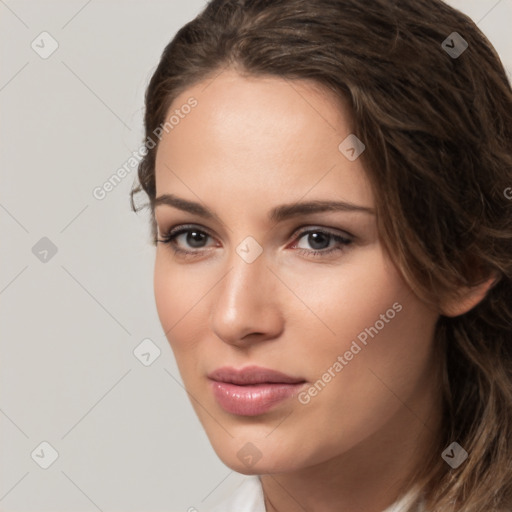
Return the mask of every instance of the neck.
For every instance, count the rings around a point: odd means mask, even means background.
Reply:
[[[385,426],[372,436],[346,452],[319,464],[292,472],[261,475],[260,477],[265,497],[266,512],[320,512],[348,511],[363,510],[367,512],[382,512],[396,501],[403,493],[407,492],[409,479],[416,470],[423,465],[433,446],[437,446],[441,424],[441,391],[433,386],[437,379],[430,378],[430,385],[420,385],[416,395],[409,400],[410,405],[403,403],[398,411]]]

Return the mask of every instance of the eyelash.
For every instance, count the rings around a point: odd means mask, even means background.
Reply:
[[[179,235],[193,231],[207,236],[213,238],[208,232],[200,229],[193,225],[185,225],[172,228],[164,235],[162,239],[157,239],[157,242],[165,244],[172,248],[175,254],[181,255],[186,258],[191,258],[199,256],[202,251],[202,248],[193,251],[179,248],[174,241]],[[321,257],[332,253],[336,251],[343,251],[345,246],[350,245],[353,240],[333,233],[322,228],[317,228],[300,231],[294,234],[296,240],[300,240],[304,236],[313,233],[321,233],[329,237],[337,243],[342,245],[342,247],[332,247],[328,249],[318,250],[297,249],[299,254],[308,256]]]

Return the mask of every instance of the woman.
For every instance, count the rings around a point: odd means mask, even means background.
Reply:
[[[139,185],[131,195],[143,190],[149,198],[156,255],[154,281],[157,310],[194,408],[218,456],[230,468],[250,476],[240,489],[215,510],[258,511],[512,511],[512,202],[507,192],[512,184],[512,92],[502,64],[490,43],[469,18],[438,0],[212,0],[198,17],[183,27],[165,49],[146,91],[145,134],[147,153],[139,168]]]

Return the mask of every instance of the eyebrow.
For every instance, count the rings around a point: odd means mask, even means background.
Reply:
[[[374,215],[376,211],[372,208],[358,205],[343,201],[312,200],[314,201],[302,202],[281,205],[274,208],[269,212],[268,217],[269,222],[276,223],[301,215],[328,211],[357,212],[365,213]],[[160,205],[165,205],[173,207],[192,214],[195,214],[206,219],[215,219],[220,222],[219,217],[208,209],[199,203],[180,198],[172,194],[164,194],[153,200],[153,207],[155,208]]]

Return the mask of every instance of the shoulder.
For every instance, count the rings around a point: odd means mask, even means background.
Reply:
[[[216,505],[214,508],[210,509],[210,512],[265,512],[264,500],[262,487],[258,476],[252,475],[245,478],[241,483],[229,497]]]

